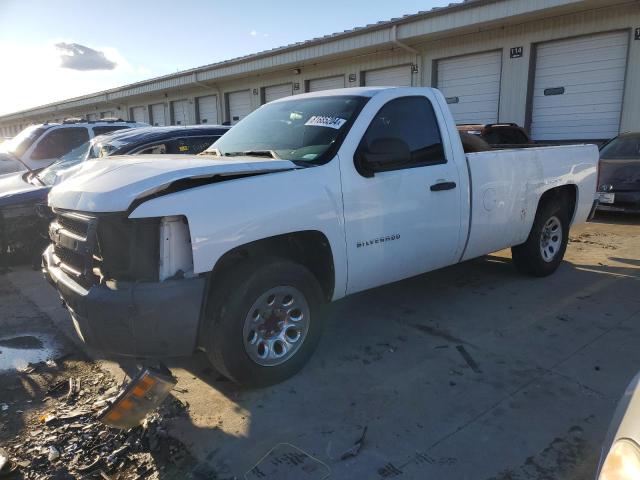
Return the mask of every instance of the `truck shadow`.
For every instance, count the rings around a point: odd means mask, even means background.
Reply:
[[[170,432],[184,443],[197,460],[197,468],[207,467],[220,478],[242,478],[274,445],[290,443],[330,466],[336,478],[386,478],[388,470],[404,472],[408,478],[430,474],[456,477],[463,463],[483,462],[481,452],[469,452],[469,459],[458,458],[455,441],[448,450],[433,446],[473,424],[481,413],[491,411],[505,399],[511,398],[521,385],[544,378],[555,363],[572,354],[607,329],[616,329],[640,307],[638,300],[617,304],[610,299],[634,294],[640,274],[636,260],[629,259],[628,267],[564,263],[555,275],[546,279],[534,279],[517,274],[507,256],[492,255],[346,298],[330,306],[324,336],[311,362],[297,375],[281,384],[255,390],[234,385],[208,365],[204,353],[167,362],[179,379],[174,396],[189,405],[190,414],[170,421]],[[494,422],[505,422],[495,434],[496,443],[527,443],[526,431],[512,430],[510,415],[531,419],[554,414],[545,411],[552,401],[560,423],[571,416],[571,402],[563,403],[562,392],[547,391],[535,402],[500,409],[493,414]],[[640,353],[635,353],[602,393],[613,402],[640,363]],[[590,448],[595,451],[609,417],[599,419],[590,428]],[[341,459],[367,427],[366,447],[354,458]],[[513,449],[512,461],[523,460],[537,452]],[[630,339],[640,339],[640,327],[626,325]]]

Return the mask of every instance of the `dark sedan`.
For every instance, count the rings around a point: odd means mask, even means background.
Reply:
[[[599,204],[597,209],[605,211],[612,211],[640,213],[640,133],[626,133],[620,135],[607,143],[601,148],[600,155],[598,191]]]
[[[0,176],[0,267],[7,261],[7,254],[15,257],[16,261],[23,261],[30,257],[38,261],[41,251],[47,243],[46,234],[47,219],[43,218],[49,190],[55,185],[76,173],[86,160],[117,155],[171,154],[200,154],[232,127],[227,126],[201,125],[200,126],[146,127],[120,131],[99,136],[68,154],[60,160],[38,173],[25,171]]]

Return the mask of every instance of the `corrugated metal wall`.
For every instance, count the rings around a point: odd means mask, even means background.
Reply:
[[[393,45],[390,28],[367,31],[349,37],[337,39],[330,37],[324,41],[297,49],[282,51],[244,62],[230,62],[214,69],[187,73],[146,84],[135,85],[104,94],[66,102],[63,108],[44,107],[31,111],[27,116],[0,124],[3,128],[43,121],[59,117],[81,116],[109,109],[124,118],[130,115],[130,107],[165,103],[168,112],[172,101],[187,99],[189,121],[196,121],[195,106],[197,97],[216,95],[220,102],[219,121],[228,121],[228,107],[224,103],[230,92],[249,89],[252,109],[259,108],[263,98],[261,94],[265,86],[292,83],[294,95],[304,92],[310,80],[344,74],[346,87],[363,85],[363,72],[400,65],[413,65],[421,71],[412,74],[412,85],[435,86],[437,61],[447,58],[502,49],[503,55],[498,121],[509,121],[528,126],[531,118],[529,91],[532,87],[536,45],[546,41],[617,30],[626,29],[630,35],[629,56],[621,121],[621,130],[640,130],[640,46],[640,42],[632,39],[633,28],[640,27],[640,4],[636,2],[590,9],[579,13],[569,13],[570,3],[581,4],[579,0],[542,0],[536,3],[525,0],[492,3],[480,2],[482,8],[454,8],[451,13],[440,16],[435,15],[397,27],[397,38],[407,41],[423,55],[416,55]],[[469,24],[481,25],[493,19],[534,10],[540,11],[563,4],[566,9],[548,19],[523,20],[519,23],[478,32],[477,27],[470,31]],[[451,31],[451,35],[435,40],[417,40],[416,36],[433,34],[438,31]],[[522,56],[510,58],[510,48],[522,47]],[[346,51],[353,52],[347,57],[337,58]],[[593,2],[588,5],[602,5],[609,2]],[[284,62],[290,66],[279,68]],[[372,52],[371,45],[378,45]]]

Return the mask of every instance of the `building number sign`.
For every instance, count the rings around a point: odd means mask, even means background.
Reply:
[[[523,57],[523,47],[521,46],[519,47],[514,47],[510,48],[510,58],[519,58]]]

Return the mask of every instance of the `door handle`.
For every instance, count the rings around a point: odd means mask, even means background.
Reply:
[[[433,185],[431,185],[430,190],[433,191],[440,191],[451,190],[456,188],[456,183],[454,182],[441,182]]]

